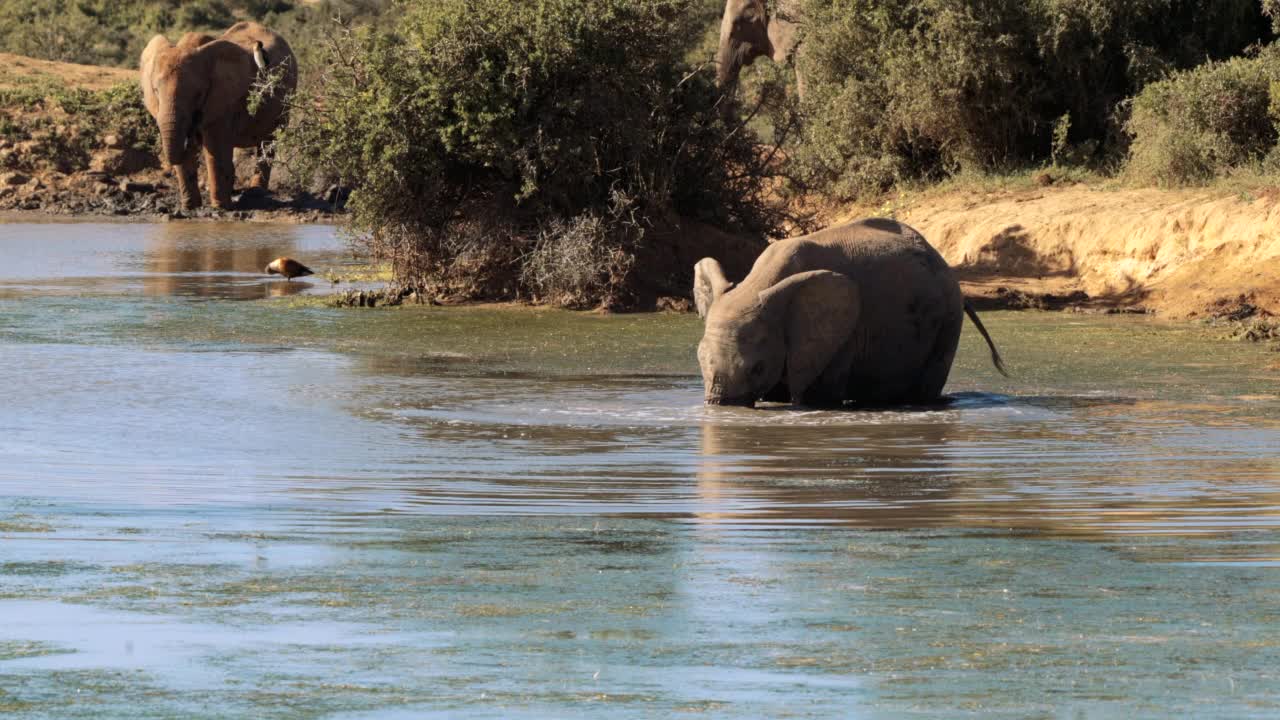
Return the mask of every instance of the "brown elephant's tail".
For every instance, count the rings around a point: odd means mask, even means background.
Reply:
[[[988,345],[991,352],[992,361],[996,369],[1005,377],[1010,377],[1006,370],[1002,359],[994,343],[970,302],[967,298],[964,302],[964,310],[977,328]]]

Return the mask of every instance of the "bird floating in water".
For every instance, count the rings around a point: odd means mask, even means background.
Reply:
[[[268,275],[273,275],[278,274],[290,281],[295,277],[314,275],[313,271],[292,258],[286,257],[279,257],[271,262],[266,266],[265,271]]]
[[[260,72],[264,72],[268,69],[269,61],[263,45],[261,41],[256,41],[253,53],[254,62]]]

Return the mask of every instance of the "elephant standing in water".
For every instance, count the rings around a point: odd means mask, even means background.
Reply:
[[[799,0],[778,0],[774,3],[768,3],[764,0],[726,0],[721,26],[717,57],[717,77],[720,87],[727,87],[736,83],[741,70],[763,55],[780,64],[794,60],[793,56],[798,46],[800,29]],[[804,97],[804,77],[796,70],[797,92]]]
[[[203,148],[212,204],[220,208],[230,208],[235,174],[233,148],[254,148],[258,159],[252,186],[266,190],[270,175],[270,159],[265,148],[274,131],[287,120],[286,96],[296,88],[298,74],[295,57],[283,37],[256,23],[240,21],[216,39],[206,34],[186,33],[175,46],[162,36],[154,36],[142,54],[140,67],[145,106],[159,125],[162,148],[162,164],[175,167],[184,207],[192,209],[202,205],[197,178],[197,155]],[[272,90],[251,115],[247,100],[256,79],[278,76]]]
[[[695,266],[694,302],[707,323],[698,351],[707,404],[753,406],[757,400],[791,401],[796,404],[832,406],[848,401],[866,404],[925,403],[940,398],[956,351],[966,311],[990,347],[993,363],[1003,373],[1003,364],[993,343],[942,257],[916,230],[890,219],[869,219],[774,243],[760,255],[747,277],[737,287],[726,279],[717,260],[705,258]]]

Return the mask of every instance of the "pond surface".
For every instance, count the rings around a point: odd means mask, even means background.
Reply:
[[[704,408],[694,354],[700,321],[681,315],[606,316],[523,309],[464,308],[332,309],[301,296],[332,291],[327,279],[268,280],[260,268],[282,253],[339,274],[353,259],[331,227],[179,224],[0,224],[0,713],[8,717],[408,718],[429,717],[656,717],[690,713],[713,717],[1276,717],[1280,703],[1280,356],[1185,326],[1064,314],[989,313],[984,316],[1014,375],[998,377],[968,323],[945,407],[870,412]]]

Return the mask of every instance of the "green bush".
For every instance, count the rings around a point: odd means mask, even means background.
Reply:
[[[792,150],[793,172],[807,187],[846,198],[880,191],[903,180],[934,179],[965,171],[1001,171],[1045,163],[1054,152],[1105,167],[1121,161],[1127,149],[1123,101],[1170,71],[1241,53],[1251,45],[1270,38],[1271,26],[1257,0],[826,0],[803,0],[807,21],[799,62],[810,90],[803,105],[808,119],[804,139]],[[1054,129],[1070,128],[1064,137]]]
[[[351,20],[374,20],[385,14],[393,0],[324,0],[308,3],[286,0],[27,0],[0,3],[0,50],[56,61],[131,67],[137,65],[142,50],[153,35],[163,33],[175,40],[186,31],[220,32],[240,20],[257,20],[282,33],[304,61],[312,44],[321,40],[321,29],[335,14]]]
[[[655,237],[685,218],[758,234],[774,230],[779,217],[764,203],[765,185],[754,136],[723,111],[711,68],[692,69],[683,58],[703,30],[689,15],[705,8],[692,0],[547,0],[537,3],[511,3],[506,0],[442,0],[410,4],[395,33],[365,28],[340,35],[321,64],[326,73],[311,96],[304,95],[281,145],[301,162],[303,175],[321,174],[355,186],[350,202],[352,230],[379,256],[390,261],[398,281],[431,294],[453,298],[527,297],[577,306],[630,304],[637,286],[656,282],[635,263]],[[687,290],[687,276],[666,283]]]
[[[152,35],[167,29],[190,29],[234,22],[232,14],[225,4],[215,0],[208,2],[180,3],[175,0],[31,0],[0,4],[0,50],[57,61],[120,66],[135,66],[142,50]]]
[[[1127,128],[1134,138],[1125,172],[1135,180],[1175,186],[1201,183],[1236,168],[1262,161],[1277,145],[1276,113],[1278,99],[1272,93],[1280,88],[1280,47],[1267,47],[1256,56],[1209,63],[1149,85],[1133,102],[1133,110]]]

